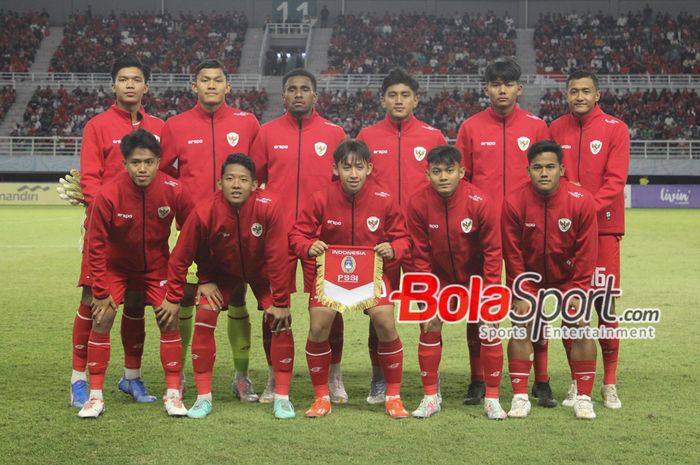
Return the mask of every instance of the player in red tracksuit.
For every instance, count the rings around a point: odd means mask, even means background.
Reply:
[[[81,187],[87,208],[85,227],[99,188],[124,172],[123,159],[120,149],[120,143],[123,136],[141,128],[150,132],[158,138],[164,123],[160,119],[145,113],[141,103],[143,96],[148,90],[149,70],[134,55],[126,55],[116,60],[111,68],[112,90],[115,95],[115,103],[107,110],[88,121],[83,132],[81,151]],[[131,395],[139,402],[153,402],[157,399],[148,393],[141,379],[140,368],[145,336],[144,305],[140,293],[127,291],[125,296],[121,325],[121,336],[124,349],[124,375],[119,382],[119,389]],[[82,287],[81,302],[74,320],[72,337],[73,341],[71,388],[71,405],[80,409],[88,397],[86,372],[88,341],[93,323],[90,308],[92,297],[91,289],[92,281],[88,264],[89,244],[87,238],[84,242],[81,270],[78,286]],[[89,237],[89,231],[85,231],[84,238]]]
[[[424,174],[428,168],[426,159],[427,153],[435,147],[446,144],[445,138],[440,131],[417,119],[413,112],[419,102],[419,84],[413,77],[402,69],[395,68],[383,79],[380,99],[382,107],[387,111],[385,119],[371,126],[362,129],[356,138],[365,142],[370,150],[373,166],[372,177],[380,188],[394,197],[405,215],[409,199],[416,192],[429,184]],[[376,334],[370,322],[368,347],[373,373],[367,402],[371,404],[383,404],[386,388],[376,353],[377,349],[377,341]],[[396,266],[391,266],[386,272],[394,288],[398,288],[400,276],[400,263],[396,262]]]
[[[446,145],[437,147],[430,151],[427,158],[429,167],[426,173],[432,185],[416,192],[409,201],[406,221],[413,245],[411,271],[431,273],[437,276],[442,287],[452,284],[468,285],[473,270],[482,270],[484,286],[500,284],[502,267],[500,223],[498,209],[482,191],[463,179],[465,169],[461,165],[461,154],[456,148]],[[442,350],[441,338],[442,320],[435,318],[422,326],[419,340],[418,355],[424,394],[422,402],[412,415],[419,418],[428,418],[441,410],[441,397],[438,391],[438,371]],[[481,355],[486,383],[485,411],[489,418],[498,420],[505,419],[506,415],[499,403],[499,391],[503,361],[502,345],[500,339],[481,340]]]
[[[624,188],[628,173],[630,158],[630,139],[628,126],[622,121],[603,112],[597,103],[600,98],[598,78],[590,72],[576,71],[567,78],[567,100],[570,112],[554,121],[551,126],[552,138],[562,145],[567,178],[592,193],[596,206],[598,225],[598,255],[592,285],[599,288],[604,288],[607,275],[614,277],[616,289],[620,287],[620,244],[624,231]],[[606,339],[601,337],[600,341],[604,370],[603,385],[601,391],[605,408],[619,409],[622,405],[616,389],[616,375],[618,360],[619,338]],[[596,308],[599,314],[599,327],[618,328],[618,323],[614,317],[614,301],[611,311],[612,318],[604,318],[597,303]],[[571,407],[576,389],[573,383],[564,404]],[[570,346],[565,339],[567,354],[571,353]]]
[[[538,289],[557,289],[562,292],[574,289],[589,290],[597,253],[597,227],[594,198],[590,193],[560,178],[564,173],[561,147],[553,141],[546,140],[535,143],[528,151],[528,171],[531,181],[510,193],[503,204],[502,223],[503,253],[506,265],[507,285],[512,288],[518,276],[526,272],[534,272],[541,276],[541,282],[525,281],[522,289],[534,296]],[[595,415],[590,397],[596,370],[596,348],[594,340],[584,337],[573,340],[572,367],[577,384],[577,392],[574,407],[576,418],[593,419]],[[533,353],[531,338],[510,338],[508,346],[509,370],[514,396],[508,417],[523,418],[529,414],[528,383]],[[522,301],[516,293],[512,311],[521,316],[529,314],[531,303],[526,299]],[[565,310],[578,312],[582,302],[575,297]],[[589,324],[581,317],[575,324],[582,328]],[[529,335],[532,330],[532,321],[525,324]]]
[[[257,180],[265,185],[265,189],[277,193],[282,204],[287,225],[290,230],[299,215],[306,207],[313,192],[330,185],[332,177],[332,155],[338,144],[346,138],[343,129],[320,116],[314,109],[317,100],[315,75],[303,69],[295,69],[283,76],[283,97],[286,114],[263,125],[251,148],[251,155],[258,168]],[[335,403],[344,403],[349,400],[343,384],[341,365],[343,342],[343,324],[342,315],[338,313],[331,332],[332,363],[330,371],[331,385],[331,400]],[[267,386],[260,398],[260,402],[271,402],[274,383],[269,357],[269,331],[263,325],[263,340],[270,368]],[[304,281],[304,292],[310,292],[315,271],[314,261],[301,259]],[[296,290],[296,256],[290,255],[291,290]]]
[[[538,117],[520,107],[517,100],[524,88],[520,82],[521,70],[519,65],[511,60],[498,60],[486,68],[484,92],[490,99],[490,107],[470,117],[460,127],[456,144],[463,157],[462,161],[465,168],[465,179],[484,191],[496,204],[499,211],[505,196],[520,185],[528,181],[526,169],[528,148],[537,141],[550,138],[546,123]],[[471,379],[464,404],[478,404],[484,395],[485,387],[479,355],[478,325],[467,324],[467,335],[471,369]],[[546,407],[556,406],[549,383],[548,366],[548,341],[544,339],[535,345],[535,382],[533,386],[533,396],[538,398],[539,405]]]
[[[232,154],[224,160],[220,182],[221,190],[207,200],[200,202],[184,226],[169,262],[167,293],[162,308],[177,308],[183,297],[188,266],[195,260],[198,265],[199,289],[192,352],[193,365],[198,393],[197,400],[188,413],[191,418],[202,418],[212,412],[212,375],[216,350],[214,332],[219,311],[226,310],[231,294],[241,281],[249,284],[258,301],[258,307],[266,312],[266,322],[274,333],[271,352],[276,384],[274,410],[277,418],[293,418],[294,411],[288,397],[293,367],[293,338],[291,334],[287,235],[281,203],[274,195],[257,188],[254,163],[245,154]]]
[[[249,155],[253,141],[259,130],[259,124],[255,115],[227,105],[226,96],[231,90],[224,65],[217,60],[205,60],[196,67],[192,89],[197,95],[198,100],[193,108],[169,119],[164,126],[162,139],[163,159],[161,167],[184,183],[196,203],[208,200],[218,189],[219,173],[226,157],[233,152]],[[258,399],[248,374],[251,328],[248,311],[245,302],[246,285],[242,285],[232,295],[231,306],[228,311],[228,336],[233,355],[235,372],[232,384],[233,392],[239,399],[255,403]],[[180,326],[183,339],[183,362],[192,334],[192,322],[194,298],[196,287],[196,269],[192,268],[188,277],[188,284],[182,304]]]
[[[362,141],[348,140],[340,144],[333,154],[333,172],[340,179],[312,195],[307,206],[301,213],[289,237],[290,248],[300,257],[310,259],[323,253],[330,245],[373,246],[375,251],[387,263],[399,261],[409,253],[410,242],[403,217],[391,195],[385,192],[367,177],[373,171],[368,147]],[[403,360],[403,347],[396,329],[393,304],[387,299],[392,287],[385,276],[384,285],[387,291],[375,306],[366,310],[376,328],[379,340],[378,355],[387,382],[386,401],[386,413],[395,418],[403,418],[408,416],[400,397]],[[306,417],[318,417],[327,415],[331,410],[328,382],[328,373],[331,360],[329,334],[336,312],[318,301],[313,287],[309,302],[310,328],[306,347],[307,361],[314,390],[315,401],[306,413]]]
[[[102,390],[110,353],[110,331],[115,318],[118,305],[122,302],[127,288],[140,294],[146,304],[157,306],[163,299],[169,252],[168,240],[173,219],[184,222],[194,205],[182,185],[158,170],[160,147],[155,137],[143,128],[123,137],[121,144],[126,172],[120,174],[100,190],[91,207],[88,230],[89,251],[88,256],[93,292],[92,311],[93,325],[89,336],[87,358],[90,375],[90,397],[79,412],[79,417],[92,418],[99,416],[104,409]],[[172,416],[186,415],[178,390],[180,378],[181,341],[177,325],[177,314],[156,313],[161,333],[160,352],[166,380],[165,410]]]

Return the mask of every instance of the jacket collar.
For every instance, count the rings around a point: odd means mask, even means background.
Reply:
[[[590,122],[598,117],[603,114],[603,112],[599,105],[600,104],[596,104],[592,110],[588,113],[580,118],[576,116],[572,113],[570,113],[574,120],[581,123],[582,125],[586,125]]]
[[[409,118],[404,121],[400,123],[402,132],[406,132],[410,130],[419,123],[419,120],[412,114]],[[391,128],[393,132],[398,132],[399,128],[398,124],[392,121],[388,114],[384,117],[384,123]]]
[[[308,127],[316,121],[320,117],[314,108],[309,117],[301,119],[302,123],[302,130]],[[299,119],[291,114],[292,113],[288,111],[282,116],[292,127],[297,128],[299,127]]]
[[[131,113],[128,111],[118,106],[116,102],[110,107],[122,118],[127,119],[131,124]],[[142,121],[145,115],[145,111],[143,107],[144,106],[140,106],[137,112],[139,116],[139,121]]]
[[[509,114],[504,117],[494,111],[490,106],[485,110],[490,117],[497,122],[502,123],[504,119],[507,125],[511,123],[515,119],[519,113],[523,111],[516,102],[516,104],[513,109]]]

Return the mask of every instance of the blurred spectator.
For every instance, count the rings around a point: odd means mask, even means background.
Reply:
[[[16,92],[14,88],[7,86],[0,88],[0,122],[2,121],[15,100]]]
[[[0,72],[27,72],[44,37],[48,32],[48,13],[44,10],[37,12],[31,11],[24,13],[0,10]]]
[[[666,90],[607,91],[602,93],[600,101],[601,108],[626,122],[630,128],[631,139],[652,139],[659,140],[682,139],[700,139],[700,98],[694,90]],[[566,95],[560,90],[548,90],[541,100],[540,116],[549,123],[554,119],[567,112]]]
[[[105,110],[114,103],[114,98],[110,89],[86,89],[76,88],[70,91],[62,86],[56,88],[37,88],[28,105],[21,124],[10,134],[14,136],[80,136],[87,121],[93,116]],[[164,119],[194,107],[197,100],[191,91],[168,89],[160,92],[151,92],[144,97],[144,105],[149,113]],[[268,98],[266,89],[259,91],[235,91],[227,96],[228,103],[238,108],[255,114],[260,119],[265,109]]]
[[[201,12],[196,15],[188,13],[158,15],[138,12],[124,12],[118,15],[113,13],[106,17],[94,16],[88,13],[71,16],[64,29],[64,39],[51,61],[50,70],[56,72],[105,72],[116,58],[128,52],[134,53],[156,73],[191,73],[200,61],[211,57],[223,61],[229,72],[234,73],[238,70],[243,42],[248,25],[247,17],[242,13],[214,13],[207,15]]]
[[[400,66],[415,73],[434,74],[471,74],[482,73],[489,62],[501,56],[514,56],[516,32],[509,17],[499,18],[492,12],[473,14],[467,13],[446,17],[429,16],[423,13],[391,14],[387,13],[381,16],[365,14],[358,15],[339,15],[335,24],[328,53],[329,73],[350,74],[385,74],[393,67]]]
[[[600,14],[541,14],[535,26],[534,44],[536,51],[537,73],[562,73],[567,74],[576,69],[586,69],[601,74],[700,74],[700,16],[682,13],[675,18],[666,13],[658,12],[652,20],[652,11],[646,8],[643,13],[626,13],[617,18]]]

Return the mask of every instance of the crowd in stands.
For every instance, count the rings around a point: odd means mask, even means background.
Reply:
[[[13,103],[16,96],[16,92],[14,88],[8,86],[0,87],[0,122],[3,120],[9,109]]]
[[[355,92],[344,90],[319,92],[317,107],[320,114],[342,127],[350,136],[355,137],[363,127],[373,124],[384,118],[385,111],[381,106],[378,92],[366,89],[362,89]],[[463,120],[485,108],[488,104],[488,99],[478,90],[470,90],[462,92],[454,90],[441,92],[429,97],[422,93],[420,102],[415,111],[416,117],[436,128],[440,129],[447,138],[456,138],[459,127]]]
[[[534,44],[536,51],[537,73],[568,73],[575,69],[588,69],[601,74],[700,74],[700,15],[681,13],[676,18],[661,12],[654,14],[648,6],[641,12],[623,14],[616,18],[599,13],[541,14],[535,26]]]
[[[31,11],[24,13],[0,10],[0,72],[27,72],[43,39],[48,32],[48,20],[49,16],[46,11],[38,12]]]
[[[501,18],[491,12],[475,14],[467,13],[441,17],[418,13],[386,14],[382,16],[369,14],[353,15],[339,15],[335,24],[328,51],[329,73],[350,74],[383,74],[398,65],[414,73],[435,74],[470,74],[483,73],[488,63],[499,57],[515,55],[515,42],[516,32],[512,18],[507,15]]]
[[[70,90],[62,86],[56,88],[47,87],[36,89],[25,111],[22,122],[15,127],[11,134],[13,136],[80,136],[87,121],[97,114],[109,108],[114,103],[114,96],[108,88],[86,89],[77,88]],[[165,120],[174,115],[192,108],[196,102],[196,97],[189,91],[168,89],[157,93],[152,91],[144,97],[144,106],[148,112]],[[260,120],[268,99],[267,93],[264,89],[260,91],[238,91],[230,93],[226,98],[229,104],[243,110],[253,112]]]
[[[604,111],[611,114],[624,121],[630,126],[630,134],[632,139],[648,139],[659,140],[682,139],[700,139],[700,97],[694,90],[639,90],[627,92],[619,92],[607,91],[602,93],[599,104]],[[553,119],[567,112],[566,95],[560,90],[548,90],[541,100],[540,116],[550,124]]]
[[[239,67],[242,48],[248,21],[245,14],[233,12],[207,14],[202,13],[156,14],[138,12],[114,14],[107,16],[94,16],[88,12],[71,16],[64,29],[64,39],[51,61],[50,72],[106,72],[116,58],[126,53],[134,53],[156,73],[191,73],[200,61],[210,58],[221,59],[230,73],[235,73]]]

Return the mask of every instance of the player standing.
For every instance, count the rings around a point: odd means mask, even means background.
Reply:
[[[301,258],[311,258],[319,256],[331,245],[372,246],[377,254],[387,263],[398,262],[409,252],[410,243],[404,220],[393,198],[371,182],[366,182],[372,170],[369,148],[361,141],[347,140],[340,144],[333,153],[333,172],[340,180],[313,194],[308,204],[301,214],[289,236],[290,247]],[[389,280],[385,275],[384,282],[387,291],[377,304],[366,311],[375,326],[379,340],[377,354],[387,383],[386,398],[386,413],[395,419],[409,416],[400,398],[403,362],[403,347],[396,329],[393,304],[387,297],[391,290]],[[306,349],[307,361],[314,390],[314,402],[306,413],[306,417],[323,417],[331,412],[328,381],[328,372],[331,360],[329,337],[330,329],[337,313],[320,302],[313,287],[309,301],[310,326]]]
[[[563,147],[566,178],[592,192],[596,207],[598,223],[598,253],[592,285],[600,288],[605,286],[606,276],[614,276],[614,288],[620,288],[620,244],[624,231],[624,188],[628,173],[630,158],[630,139],[628,126],[622,121],[603,112],[598,104],[600,97],[599,83],[595,74],[584,71],[574,71],[567,79],[567,99],[569,113],[551,123],[551,136]],[[618,410],[622,405],[617,392],[616,381],[619,347],[619,338],[600,338],[599,342],[601,347],[604,371],[603,384],[601,391],[605,407]],[[607,321],[601,314],[600,301],[596,299],[596,308],[599,318],[598,327],[616,328],[620,325],[615,321]],[[563,405],[572,407],[576,388],[574,380]],[[570,343],[564,340],[568,356],[571,350]],[[610,311],[614,317],[614,301]]]
[[[146,130],[158,137],[164,124],[162,120],[145,113],[142,104],[142,98],[148,91],[149,69],[134,55],[125,55],[114,62],[111,69],[112,89],[115,95],[115,103],[107,110],[89,120],[84,128],[81,149],[81,187],[86,207],[86,228],[93,203],[100,187],[124,172],[123,157],[120,151],[120,143],[123,136],[141,128]],[[140,368],[145,336],[144,306],[141,294],[127,290],[124,297],[124,306],[121,323],[121,337],[124,348],[124,374],[118,384],[119,389],[130,395],[138,402],[154,402],[157,398],[149,394],[141,378]],[[89,397],[86,373],[88,341],[93,324],[91,308],[92,298],[92,278],[88,263],[89,242],[84,240],[81,270],[78,286],[82,287],[81,301],[74,321],[72,337],[73,343],[71,387],[71,405],[80,409]],[[85,230],[84,237],[89,237],[89,230]]]
[[[265,322],[273,333],[271,347],[275,381],[274,415],[278,418],[293,418],[296,412],[288,398],[293,369],[294,345],[291,329],[290,310],[287,231],[280,202],[271,194],[257,188],[255,166],[250,158],[242,154],[234,154],[227,157],[223,163],[219,184],[221,189],[213,196],[199,203],[183,227],[169,263],[167,294],[160,308],[169,313],[175,312],[183,298],[187,272],[194,259],[197,263],[199,283],[195,328],[192,346],[192,357],[198,393],[197,400],[188,413],[189,418],[204,418],[212,412],[212,379],[216,348],[214,333],[219,313],[227,308],[231,295],[241,282],[249,283],[258,301],[258,307],[266,312]]]
[[[93,323],[88,342],[87,359],[90,375],[90,395],[78,414],[83,418],[96,418],[104,411],[103,385],[110,354],[110,330],[127,288],[142,295],[143,302],[157,307],[165,295],[164,282],[166,278],[169,253],[168,240],[173,219],[184,222],[193,206],[188,194],[178,182],[158,170],[160,157],[160,147],[155,137],[142,128],[122,138],[121,147],[126,172],[120,174],[102,188],[92,204],[88,228],[88,256],[93,291],[92,312]],[[182,403],[178,389],[180,381],[181,362],[181,340],[177,326],[177,312],[157,312],[156,316],[161,333],[160,340],[160,354],[166,380],[166,394],[163,399],[168,416],[184,416],[187,412]]]
[[[438,277],[442,287],[452,284],[468,285],[471,275],[476,274],[483,276],[484,286],[500,284],[502,265],[501,240],[499,210],[481,190],[463,180],[464,171],[459,150],[446,145],[433,148],[427,155],[428,169],[426,173],[431,185],[416,192],[409,201],[406,219],[413,246],[411,271],[432,273]],[[428,418],[441,410],[441,397],[438,391],[438,371],[442,350],[442,321],[437,317],[422,325],[419,341],[418,353],[424,397],[420,405],[411,415],[418,418]],[[503,351],[500,339],[481,340],[481,355],[486,383],[485,412],[490,419],[501,420],[507,417],[500,405],[499,392],[503,362]]]
[[[192,90],[197,96],[197,102],[193,108],[169,119],[163,129],[163,159],[162,168],[184,183],[196,203],[207,200],[217,191],[218,177],[225,159],[232,152],[249,154],[252,143],[259,129],[259,124],[254,115],[226,104],[226,95],[232,90],[224,64],[217,60],[204,60],[196,68]],[[245,302],[246,286],[242,284],[232,292],[228,318],[227,333],[233,355],[235,372],[232,384],[233,394],[243,401],[254,402],[258,399],[248,373],[251,338],[251,326]],[[188,275],[188,280],[180,314],[180,329],[183,340],[183,362],[192,336],[192,320],[197,269],[193,268]]]
[[[367,144],[371,153],[373,168],[372,177],[380,188],[394,197],[405,215],[410,196],[429,184],[425,176],[428,167],[426,159],[427,153],[435,147],[446,144],[444,137],[440,131],[417,119],[413,113],[420,100],[418,93],[419,85],[415,78],[402,69],[394,68],[382,81],[380,102],[386,113],[385,119],[360,131],[357,138]],[[372,365],[372,379],[367,402],[371,404],[379,404],[384,402],[386,388],[377,354],[377,337],[370,320],[368,344],[369,353]],[[385,271],[394,289],[398,289],[399,283],[401,262],[392,262]]]
[[[513,287],[515,280],[525,272],[534,272],[542,276],[538,284],[526,280],[523,289],[535,296],[538,290],[554,288],[564,292],[574,289],[589,290],[597,252],[597,230],[594,200],[590,193],[560,178],[564,173],[561,147],[553,141],[544,140],[536,143],[528,150],[528,173],[532,182],[524,184],[507,195],[503,204],[502,223],[503,253],[506,265],[507,286]],[[571,367],[578,385],[574,405],[576,418],[595,419],[591,394],[596,368],[596,348],[593,340],[584,337],[572,340]],[[528,416],[531,406],[527,393],[528,382],[533,356],[532,340],[528,338],[510,338],[508,345],[509,371],[514,395],[508,417],[523,418]],[[515,298],[513,302],[513,311],[519,315],[525,315],[532,311],[528,301]],[[578,311],[581,300],[574,300],[564,309]],[[580,328],[587,326],[587,321],[579,319],[576,324]],[[529,337],[532,332],[532,321],[526,324]]]
[[[484,191],[497,206],[499,213],[504,196],[527,181],[527,149],[537,141],[550,138],[546,123],[538,117],[522,109],[518,104],[518,98],[522,93],[523,87],[520,81],[521,67],[511,59],[493,62],[486,69],[484,91],[490,102],[489,107],[466,120],[460,128],[456,144],[463,157],[462,162],[465,168],[465,179]],[[471,370],[471,380],[464,403],[470,405],[479,404],[485,390],[482,364],[480,360],[478,329],[477,324],[467,324],[467,333]],[[534,352],[535,381],[532,392],[542,407],[556,407],[549,382],[547,349],[547,339],[535,343]]]
[[[261,185],[265,183],[265,189],[277,193],[282,204],[287,226],[290,231],[301,212],[305,209],[313,193],[330,185],[333,161],[331,156],[338,144],[347,137],[342,129],[319,115],[314,108],[317,101],[316,79],[313,74],[303,69],[294,69],[283,76],[283,100],[286,110],[285,114],[263,125],[251,149],[251,155],[258,168],[257,178]],[[343,344],[343,316],[338,312],[332,328],[330,338],[332,357],[330,372],[331,400],[335,403],[344,403],[349,400],[343,384],[341,365]],[[260,398],[260,402],[271,402],[274,389],[269,344],[270,336],[267,325],[263,325],[263,338],[269,366],[268,384]],[[310,292],[313,285],[312,279],[315,273],[315,262],[309,259],[301,259],[304,279],[304,292]],[[290,255],[291,266],[290,271],[290,289],[296,291],[296,256]]]

